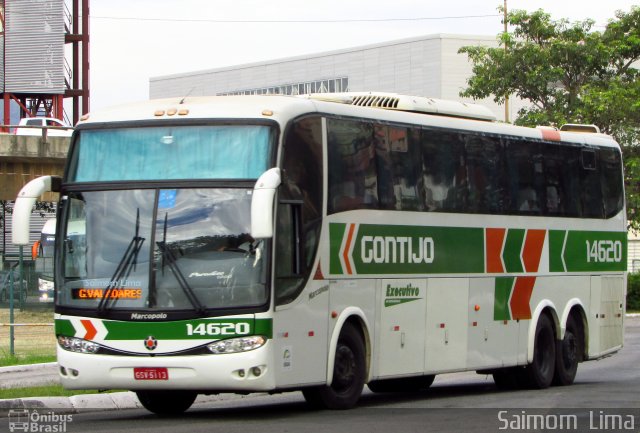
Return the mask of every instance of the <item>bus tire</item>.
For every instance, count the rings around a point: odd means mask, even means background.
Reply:
[[[581,333],[577,322],[573,315],[570,315],[567,321],[565,333],[563,340],[557,342],[556,353],[556,362],[554,379],[553,384],[562,386],[571,385],[574,381],[581,355]]]
[[[365,348],[363,340],[357,329],[351,323],[346,323],[341,331],[336,349],[332,384],[328,386],[310,387],[302,390],[305,399],[312,407],[341,410],[351,408],[355,406],[361,395],[366,377],[366,371]]]
[[[417,392],[429,388],[435,379],[435,375],[427,375],[423,376],[392,379],[385,379],[372,381],[368,383],[368,387],[372,392],[377,393],[406,392]]]
[[[168,390],[154,391],[136,391],[136,394],[143,407],[153,413],[166,416],[178,415],[184,412],[191,407],[197,396],[197,392],[187,391],[178,391]]]
[[[534,342],[533,362],[527,366],[525,371],[526,383],[530,388],[539,389],[549,388],[554,378],[556,362],[556,341],[554,329],[551,320],[548,315],[542,314],[539,318],[536,327]]]

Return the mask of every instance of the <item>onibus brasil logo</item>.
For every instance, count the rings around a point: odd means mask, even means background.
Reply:
[[[8,412],[9,432],[40,432],[59,433],[67,431],[67,424],[73,422],[73,415],[69,414],[58,414],[52,411],[41,412],[37,410],[21,409],[10,409]]]

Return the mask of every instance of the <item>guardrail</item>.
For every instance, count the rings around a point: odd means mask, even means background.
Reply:
[[[61,136],[66,137],[70,136],[74,128],[70,126],[56,126],[24,125],[0,125],[0,130],[4,133],[16,135],[35,136],[41,136],[44,140],[50,135],[48,131],[71,131],[67,134],[55,134],[51,136]],[[35,131],[40,130],[42,134],[33,133],[23,134],[19,134],[17,130],[33,130]]]

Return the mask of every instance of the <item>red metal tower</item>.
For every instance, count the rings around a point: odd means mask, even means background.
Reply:
[[[75,125],[81,115],[89,111],[89,0],[45,0],[38,2],[27,0],[0,0],[1,44],[3,51],[0,87],[4,108],[3,125],[11,124],[10,109],[12,100],[20,107],[21,117],[32,117],[38,115],[43,115],[69,121]],[[65,113],[64,104],[65,98],[72,98],[72,113]],[[70,66],[65,50],[70,45]]]

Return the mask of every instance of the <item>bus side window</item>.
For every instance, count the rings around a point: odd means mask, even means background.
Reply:
[[[392,128],[385,126],[376,125],[374,128],[374,138],[377,191],[380,209],[395,209],[401,205],[401,200],[398,200],[395,194],[395,182],[396,184],[394,162],[391,155],[392,139],[390,135]]]
[[[284,140],[282,161],[283,181],[279,191],[279,201],[276,228],[276,247],[278,258],[275,271],[276,280],[275,293],[277,306],[293,301],[303,288],[305,280],[311,272],[319,240],[322,214],[323,181],[322,168],[322,125],[320,117],[307,117],[295,121],[288,130]]]
[[[581,192],[580,171],[582,170],[580,158],[580,148],[576,146],[572,147],[566,147],[561,149],[560,154],[564,160],[561,187],[561,197],[564,197],[564,211],[563,216],[570,217],[582,217],[582,207],[580,199]]]
[[[469,188],[469,212],[476,213],[494,214],[503,212],[505,197],[503,167],[503,157],[502,146],[498,138],[479,134],[470,135],[466,137],[465,145],[467,169],[467,177]]]
[[[373,123],[334,119],[328,118],[327,122],[328,136],[329,192],[328,213],[334,213],[357,209],[378,208],[378,190],[373,127]]]
[[[600,168],[598,163],[597,153],[595,149],[582,149],[581,192],[582,216],[589,218],[604,218],[604,207],[601,184],[601,180],[599,172]]]
[[[375,132],[376,136],[376,148],[378,179],[378,192],[381,209],[410,210],[419,211],[424,209],[424,195],[422,191],[422,180],[421,153],[418,129],[412,130],[399,127],[376,126]]]
[[[420,135],[420,155],[417,159],[421,163],[422,187],[425,203],[425,209],[429,211],[459,211],[464,212],[467,205],[468,193],[467,170],[463,151],[462,136],[457,133],[445,132],[423,129]]]
[[[603,192],[605,212],[605,217],[609,218],[614,216],[622,210],[624,201],[623,194],[623,181],[621,167],[621,162],[620,153],[615,149],[604,148],[600,150],[600,173]]]

